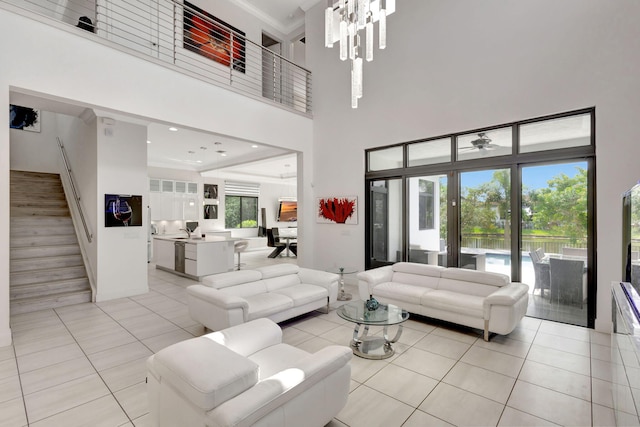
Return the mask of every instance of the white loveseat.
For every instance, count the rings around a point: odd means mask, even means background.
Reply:
[[[353,353],[347,346],[329,346],[311,354],[282,342],[282,332],[278,325],[267,319],[259,319],[232,328],[180,342],[161,350],[147,360],[147,385],[150,415],[150,425],[162,427],[189,426],[275,426],[290,427],[327,425],[346,404],[349,391],[351,370],[349,362]]]
[[[490,332],[505,335],[510,333],[525,315],[528,303],[528,286],[521,283],[511,282],[508,276],[501,274],[474,270],[442,267],[416,263],[400,262],[392,265],[376,268],[358,274],[360,297],[365,301],[371,294],[379,301],[386,304],[393,304],[413,313],[484,330],[484,339],[488,341]]]
[[[337,300],[339,275],[300,267],[293,264],[278,264],[250,270],[240,270],[208,276],[202,279],[202,283],[187,287],[188,308],[192,318],[213,331],[217,331],[252,320],[265,317],[278,322],[324,307],[328,310],[330,304]]]

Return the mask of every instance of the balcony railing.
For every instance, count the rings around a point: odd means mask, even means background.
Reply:
[[[43,15],[90,32],[114,43],[179,68],[185,73],[211,83],[251,97],[265,99],[303,113],[311,114],[311,72],[295,64],[286,58],[246,38],[244,33],[215,17],[215,11],[205,11],[185,1],[173,0],[0,0],[0,3],[9,3],[32,13]]]

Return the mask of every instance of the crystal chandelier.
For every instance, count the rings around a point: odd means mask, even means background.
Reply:
[[[395,0],[328,0],[328,5],[325,11],[325,46],[329,48],[333,47],[334,42],[339,41],[340,51],[339,56],[341,60],[351,59],[351,94],[352,108],[358,108],[358,99],[362,97],[363,92],[362,85],[363,62],[361,50],[363,43],[360,36],[360,30],[365,28],[365,45],[364,56],[367,61],[373,61],[374,28],[373,24],[378,21],[378,47],[383,50],[386,46],[386,17],[395,11]]]

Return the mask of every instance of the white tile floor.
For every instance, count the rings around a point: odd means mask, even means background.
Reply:
[[[415,316],[407,322],[394,356],[383,361],[352,358],[351,391],[347,405],[329,426],[446,426],[450,425],[533,426],[551,425],[610,426],[615,424],[612,408],[609,336],[587,329],[528,318],[509,336],[494,336],[489,343],[482,341],[479,331],[439,324]],[[15,344],[0,349],[0,426],[144,426],[149,424],[145,385],[145,359],[170,344],[202,334],[204,329],[189,318],[184,288],[194,282],[155,269],[149,265],[149,294],[94,304],[84,304],[14,316],[10,319]],[[354,328],[332,311],[328,314],[314,313],[282,324],[285,341],[311,352],[330,344],[348,345]],[[267,252],[257,251],[242,254],[248,268],[275,262],[295,262],[295,258],[267,260]],[[628,424],[639,424],[636,415],[629,414]]]

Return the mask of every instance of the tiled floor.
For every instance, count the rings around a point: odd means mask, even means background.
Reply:
[[[402,426],[487,425],[514,426],[553,425],[610,426],[615,424],[612,408],[609,336],[587,329],[528,318],[509,337],[496,336],[488,343],[482,340],[478,331],[439,324],[414,317],[407,322],[394,357],[379,361],[353,357],[351,391],[347,405],[329,426]],[[0,348],[0,426],[148,426],[148,410],[145,387],[145,359],[167,345],[204,333],[202,328],[189,318],[184,288],[194,282],[156,269],[149,265],[149,294],[94,304],[85,304],[15,316],[11,318],[14,346]],[[282,324],[285,341],[310,352],[331,344],[348,344],[354,328],[332,310],[329,314],[315,313]],[[295,259],[267,260],[265,251],[243,253],[243,261],[250,267]],[[627,425],[638,424],[637,416],[629,414]]]

